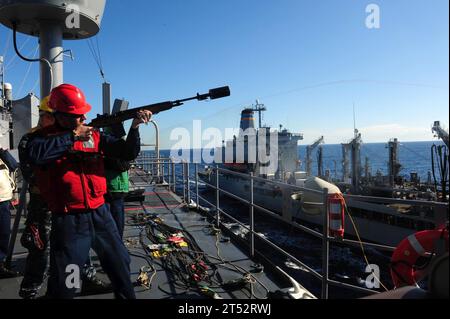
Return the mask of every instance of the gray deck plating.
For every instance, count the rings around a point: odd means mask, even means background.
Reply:
[[[142,204],[137,202],[126,203],[126,214],[128,218],[138,213],[144,213],[143,205],[147,213],[156,213],[162,218],[165,224],[184,230],[190,233],[205,254],[225,260],[251,272],[254,262],[232,242],[217,241],[215,236],[205,231],[210,225],[206,218],[198,213],[184,209],[180,199],[174,194],[166,189],[146,188],[145,200]],[[197,291],[180,289],[173,281],[173,276],[170,272],[162,268],[160,259],[152,259],[152,263],[157,271],[150,290],[136,284],[135,288],[137,299],[202,298],[208,298]],[[22,277],[0,280],[0,299],[19,299],[18,292]],[[135,242],[140,231],[136,226],[125,226],[124,241],[131,252],[141,254],[145,253],[140,244]],[[13,257],[12,268],[22,273],[27,252],[21,245],[19,241],[21,232],[19,232]],[[224,282],[241,278],[241,274],[218,265],[223,261],[212,258],[209,260],[218,266],[217,276]],[[246,299],[251,297],[250,289],[227,291],[217,287],[213,290],[222,298],[233,298]],[[281,289],[280,282],[277,282],[276,277],[266,273],[252,274],[270,291]],[[136,282],[141,267],[149,264],[146,260],[139,257],[131,256],[131,272],[132,281]],[[256,282],[252,287],[254,296],[261,298],[266,297],[268,291]],[[77,298],[113,298],[112,294],[80,296]],[[102,272],[98,262],[94,256],[94,265],[98,266],[99,277],[107,279]],[[41,290],[41,295],[45,293],[45,284]],[[23,229],[23,222],[20,227]]]

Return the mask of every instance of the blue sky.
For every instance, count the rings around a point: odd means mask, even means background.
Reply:
[[[353,0],[188,0],[138,0],[130,1],[108,0],[101,31],[98,36],[103,66],[107,80],[112,83],[113,98],[125,98],[134,106],[190,96],[217,86],[229,85],[232,93],[230,97],[209,102],[193,102],[154,117],[160,125],[162,146],[167,149],[176,142],[168,140],[171,130],[177,127],[192,129],[192,120],[202,120],[202,128],[217,127],[224,133],[226,128],[239,127],[240,110],[258,100],[267,106],[264,122],[276,128],[281,124],[293,131],[305,133],[301,144],[308,144],[323,134],[327,143],[347,142],[353,135],[353,105],[355,105],[356,121],[364,142],[384,142],[396,136],[402,141],[433,140],[431,125],[437,119],[448,128],[449,106],[449,4],[447,0],[395,0],[375,1]],[[80,85],[94,108],[90,117],[101,111],[101,78],[86,41],[64,41],[65,49],[73,50],[75,61],[65,60],[65,82]],[[7,80],[14,85],[15,99],[33,91],[39,96],[39,85],[35,86],[39,68],[14,58],[9,30],[0,25],[0,56],[6,52]],[[366,29],[366,6],[372,3],[380,7],[380,29]],[[23,55],[32,56],[36,51],[37,39],[25,36],[18,36]],[[152,143],[154,134],[150,126],[142,129],[143,142]]]

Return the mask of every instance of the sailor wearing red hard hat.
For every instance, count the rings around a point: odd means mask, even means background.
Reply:
[[[142,111],[136,114],[126,140],[115,138],[85,125],[86,115],[91,109],[82,91],[74,85],[62,84],[52,90],[48,104],[54,111],[55,125],[43,129],[31,140],[27,143],[27,154],[33,166],[38,186],[52,213],[52,229],[50,237],[50,273],[47,295],[52,298],[73,298],[79,285],[73,276],[78,273],[72,269],[81,269],[88,258],[91,247],[96,252],[103,268],[111,281],[116,298],[136,298],[130,276],[130,257],[123,243],[104,199],[107,188],[104,170],[104,155],[125,160],[134,160],[140,152],[139,124],[150,122],[152,112]],[[74,284],[65,285],[68,280]]]

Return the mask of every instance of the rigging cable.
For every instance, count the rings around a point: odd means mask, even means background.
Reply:
[[[385,158],[380,155],[377,153],[371,150],[367,147],[364,146],[367,146],[363,144],[361,148],[361,155],[363,155],[369,157],[369,159],[375,158],[376,159],[383,162],[383,163],[386,162]]]
[[[430,160],[424,156],[416,151],[413,150],[407,147],[405,146],[407,145],[401,144],[399,145],[403,147],[404,147],[404,148],[417,156],[426,161]]]
[[[145,288],[147,289],[151,289],[153,279],[157,274],[157,270],[148,256],[139,252],[133,251],[128,249],[128,252],[130,256],[134,256],[135,257],[144,259],[148,264],[147,268],[146,266],[141,267],[141,274],[144,273],[152,272],[152,274],[149,279],[148,277],[148,282],[144,283],[146,284]]]
[[[96,48],[95,46],[92,39],[88,39],[87,43],[90,51],[94,60],[97,65],[99,69],[100,74],[103,80],[106,82],[101,56],[99,46],[98,39],[98,35],[96,38]]]
[[[10,45],[11,33],[8,33],[8,38],[5,45],[4,51],[2,56],[3,56],[6,61],[6,56]]]
[[[18,92],[18,96],[21,96],[21,92],[31,69],[32,64],[30,63],[28,66],[27,70],[19,88]],[[39,45],[37,45],[34,52],[33,57],[35,57],[39,48]]]
[[[5,67],[5,70],[9,70],[14,67],[16,63],[17,55],[14,55],[12,58]],[[23,49],[29,41],[31,39],[28,37],[22,44],[19,49],[21,52]],[[33,51],[29,53],[31,54]],[[10,39],[9,37],[8,42]]]
[[[46,59],[44,58],[34,59],[30,59],[26,57],[23,56],[20,52],[17,46],[17,24],[14,22],[12,23],[13,27],[13,42],[15,51],[18,56],[23,60],[29,62],[42,62],[46,64],[49,68],[50,76],[50,89],[53,89],[53,71],[51,63]]]
[[[257,299],[267,299],[267,297],[263,297],[261,298],[257,296],[254,292],[254,286],[253,286],[257,281],[259,285],[265,289],[268,294],[270,291],[265,285],[249,272],[243,268],[237,265],[222,258],[220,254],[219,243],[219,239],[220,229],[215,228],[213,224],[212,226],[216,236],[215,244],[217,255],[217,257],[222,263],[221,265],[225,263],[229,263],[236,271],[237,272],[243,274],[243,278],[245,282],[250,284],[250,291],[251,297],[253,296]]]
[[[104,70],[102,60],[100,48],[99,43],[98,36],[96,36],[96,40],[97,50],[98,55],[101,68],[102,71],[101,74],[104,75],[103,70]]]
[[[147,234],[147,238],[154,243],[158,243],[165,242],[168,238],[174,234],[181,233],[187,245],[187,251],[178,249],[172,250],[165,255],[162,260],[162,267],[166,269],[170,269],[175,278],[170,283],[177,287],[186,290],[180,294],[184,294],[188,291],[196,291],[209,296],[219,297],[211,288],[213,283],[217,285],[217,288],[225,288],[228,283],[223,283],[217,282],[214,278],[217,272],[217,268],[215,264],[210,262],[209,258],[220,260],[222,262],[217,266],[228,266],[225,264],[230,264],[235,269],[230,269],[241,274],[243,277],[237,281],[250,284],[250,294],[258,299],[261,299],[255,295],[253,285],[257,282],[268,291],[268,289],[256,278],[247,271],[241,267],[223,259],[220,255],[216,236],[216,247],[218,251],[218,257],[211,256],[203,252],[189,232],[181,230],[159,222],[152,221],[152,216],[149,221],[145,215],[141,215],[146,223],[145,229]],[[207,270],[199,272],[198,266],[202,267],[202,263],[210,265],[210,270],[214,272],[210,275]],[[193,283],[190,278],[196,278],[209,284],[204,285],[199,282]],[[158,287],[162,292],[169,293],[159,285]],[[145,251],[146,249],[142,239],[140,241]],[[162,202],[167,206],[164,200],[157,194]],[[169,210],[173,212],[169,207]]]
[[[38,77],[35,82],[33,86],[33,87],[30,92],[34,92],[39,83],[39,79],[40,81],[39,77]]]

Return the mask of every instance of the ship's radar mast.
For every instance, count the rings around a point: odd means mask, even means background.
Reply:
[[[257,101],[256,99],[256,104],[252,106],[252,111],[257,112],[258,112],[259,120],[259,128],[263,127],[262,126],[262,112],[267,110],[267,109],[264,104],[260,104],[258,99]]]

